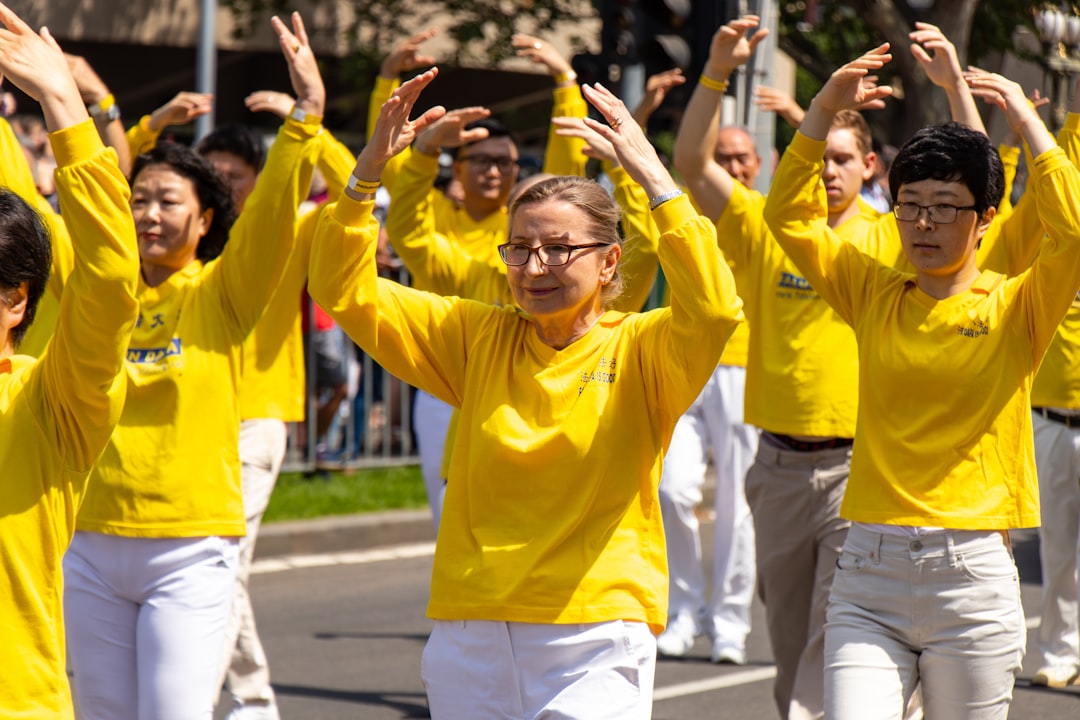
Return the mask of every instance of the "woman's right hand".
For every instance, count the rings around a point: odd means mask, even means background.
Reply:
[[[408,147],[419,133],[446,114],[446,109],[441,106],[432,107],[415,120],[408,119],[421,92],[434,80],[438,73],[437,67],[414,77],[401,85],[382,106],[374,131],[358,158],[353,175],[364,182],[377,182],[387,161]]]
[[[291,31],[277,16],[271,18],[272,25],[277,35],[282,52],[288,64],[290,80],[296,97],[296,107],[305,113],[321,117],[325,114],[326,93],[324,84],[300,14],[293,11],[291,18],[293,27]]]
[[[190,124],[194,119],[210,112],[213,105],[213,94],[182,91],[151,114],[148,123],[151,130],[160,131],[169,126]]]
[[[6,5],[0,4],[0,22],[4,27],[0,32],[0,70],[9,80],[41,105],[50,133],[85,121],[89,116],[63,52],[46,27],[37,34]]]

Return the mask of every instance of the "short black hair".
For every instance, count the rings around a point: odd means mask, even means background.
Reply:
[[[265,163],[266,151],[263,141],[256,133],[245,126],[237,124],[227,124],[219,127],[202,138],[195,147],[195,151],[202,156],[214,151],[230,153],[240,158],[257,173],[261,172]]]
[[[517,140],[511,131],[503,124],[498,120],[494,118],[486,118],[469,123],[465,126],[465,130],[470,130],[480,128],[488,130],[488,135],[485,139],[504,137],[508,137],[516,148],[518,145]],[[467,144],[449,150],[455,160],[456,160],[461,149],[475,143],[465,143]],[[476,142],[480,142],[483,140],[477,140]]]
[[[50,236],[43,218],[23,199],[6,188],[0,188],[0,294],[17,288],[26,281],[28,287],[26,307],[22,321],[11,332],[12,345],[18,347],[34,319],[39,302],[44,294],[50,273],[52,260]]]
[[[897,201],[898,192],[903,185],[928,179],[962,183],[973,193],[975,210],[980,216],[991,207],[999,207],[1004,191],[1004,170],[1000,156],[985,134],[958,123],[951,123],[929,126],[918,131],[901,147],[889,169],[889,185],[893,203]]]
[[[224,249],[231,228],[236,219],[237,215],[230,188],[220,174],[215,171],[203,157],[187,146],[171,142],[159,144],[148,152],[138,156],[134,163],[131,176],[133,187],[142,169],[154,165],[164,165],[192,182],[202,210],[213,209],[213,214],[209,231],[201,238],[195,255],[200,261],[207,262],[218,257]]]

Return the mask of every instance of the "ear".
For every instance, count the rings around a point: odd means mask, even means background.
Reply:
[[[24,318],[28,305],[29,283],[25,281],[17,286],[4,291],[0,300],[6,307],[6,311],[1,317],[6,321],[4,330],[8,331],[20,325]]]
[[[213,208],[207,208],[200,216],[199,223],[200,221],[199,234],[200,238],[204,237],[208,232],[212,224],[214,213]]]
[[[864,156],[864,165],[862,173],[862,178],[864,183],[868,181],[873,177],[877,159],[877,154],[871,151]]]
[[[621,245],[616,244],[609,248],[602,262],[600,274],[601,285],[607,285],[615,276],[622,249]]]

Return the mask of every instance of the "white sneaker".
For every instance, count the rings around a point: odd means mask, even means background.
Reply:
[[[279,712],[275,702],[255,702],[243,703],[238,701],[234,703],[227,720],[280,720]]]
[[[746,665],[746,653],[744,648],[733,644],[721,638],[714,640],[710,658],[712,663],[721,664],[742,665]]]
[[[1037,671],[1032,678],[1031,683],[1033,685],[1043,686],[1051,688],[1063,688],[1068,686],[1076,681],[1078,677],[1077,668],[1068,666],[1044,666]]]
[[[657,637],[657,651],[659,655],[671,657],[681,657],[687,655],[693,647],[696,638],[700,633],[694,623],[681,617],[677,617],[668,624],[667,628]]]

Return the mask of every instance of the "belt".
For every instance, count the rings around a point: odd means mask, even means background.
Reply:
[[[1080,428],[1080,415],[1067,415],[1056,412],[1044,407],[1033,407],[1032,411],[1051,421],[1064,425],[1069,428]]]
[[[790,450],[798,452],[814,452],[831,449],[851,447],[853,443],[853,438],[829,438],[824,440],[808,442],[796,439],[789,435],[780,434],[763,431],[761,436],[772,445],[781,449]],[[1077,418],[1078,424],[1080,424],[1080,418]]]

